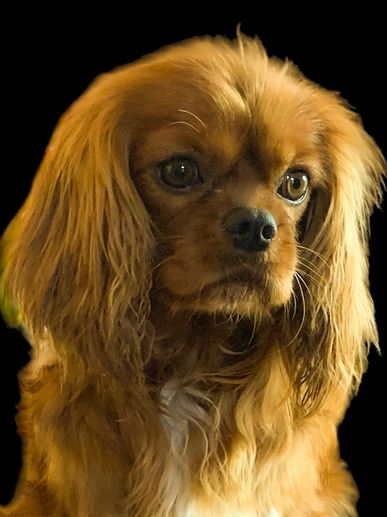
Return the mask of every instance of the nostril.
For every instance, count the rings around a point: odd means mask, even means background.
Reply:
[[[244,221],[240,223],[238,229],[240,234],[245,234],[251,231],[252,229],[252,225],[251,221]]]
[[[251,234],[254,230],[255,226],[255,214],[251,210],[247,208],[242,207],[231,210],[224,219],[222,224],[224,229],[228,231],[232,235],[237,237],[240,236],[240,237]]]
[[[276,229],[274,225],[270,224],[267,224],[262,228],[261,232],[261,236],[266,240],[271,240],[275,237],[276,233]]]

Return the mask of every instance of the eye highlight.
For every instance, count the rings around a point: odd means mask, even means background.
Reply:
[[[286,172],[277,191],[279,195],[294,205],[300,204],[305,198],[307,194],[309,187],[309,179],[308,175],[306,171],[302,169],[291,169]]]
[[[189,158],[176,156],[162,162],[158,166],[158,173],[162,182],[169,187],[179,191],[187,191],[199,184],[203,183],[203,179],[200,173],[198,165],[195,161]]]

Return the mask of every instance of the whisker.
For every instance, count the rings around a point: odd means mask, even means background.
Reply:
[[[330,269],[331,269],[331,267],[324,256],[314,250],[310,248],[297,243],[296,246],[300,249],[305,250],[313,254],[318,258]]]
[[[293,314],[292,319],[294,319],[297,312],[297,299],[296,295],[294,291],[292,291],[292,298],[294,302],[293,310]]]
[[[176,122],[172,122],[166,125],[168,126],[166,127],[179,124],[185,125],[189,127],[195,131],[200,134],[200,131],[196,127],[189,123],[185,121],[174,121]]]
[[[174,259],[175,258],[174,255],[172,255],[165,258],[165,259],[159,262],[152,267],[152,271],[154,271],[166,263]]]
[[[302,268],[297,268],[296,271],[300,276],[305,277],[307,278],[310,283],[313,283],[318,284],[318,280],[314,277],[313,277],[311,273],[308,272],[301,269]],[[304,277],[304,282],[306,281]]]
[[[308,278],[317,285],[320,283],[324,283],[325,281],[324,277],[314,270],[312,268],[308,267],[308,265],[303,263],[299,263],[296,268],[296,270],[300,273],[301,273]],[[306,267],[306,270],[302,269]]]
[[[291,297],[285,305],[284,308],[284,316],[285,320],[290,321],[290,307],[293,306],[293,319],[296,312],[296,303],[297,301],[293,290],[292,289],[291,296]]]
[[[309,288],[307,284],[300,273],[301,272],[296,272],[297,275],[299,280],[304,284],[305,288],[311,297],[311,293]]]
[[[183,234],[175,234],[177,235],[160,236],[155,238],[156,243],[157,242],[160,242],[170,240],[177,240],[185,238]]]
[[[306,307],[305,298],[300,280],[300,276],[296,271],[294,277],[297,282],[299,287],[302,304],[302,318],[298,329],[295,335],[294,336],[286,346],[285,348],[289,347],[297,338],[301,331],[305,321],[306,317]]]
[[[204,128],[206,128],[206,126],[202,120],[196,115],[190,111],[183,109],[178,109],[179,112],[188,114],[195,118],[203,127]]]

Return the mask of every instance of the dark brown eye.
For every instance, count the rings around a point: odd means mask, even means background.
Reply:
[[[175,157],[160,163],[158,168],[160,177],[163,182],[170,187],[181,191],[184,190],[188,190],[197,185],[203,182],[202,178],[199,171],[199,168],[195,161],[188,158],[180,157]]]
[[[290,170],[286,172],[278,189],[277,192],[280,196],[291,202],[293,204],[300,204],[305,198],[307,194],[309,185],[309,179],[307,173],[303,170],[298,169],[296,170]]]

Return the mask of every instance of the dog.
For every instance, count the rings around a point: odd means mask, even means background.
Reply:
[[[24,516],[252,517],[355,516],[357,488],[338,451],[337,428],[366,368],[369,345],[378,343],[373,306],[368,287],[368,234],[370,213],[380,203],[386,164],[379,149],[363,128],[360,119],[339,96],[306,79],[292,63],[268,57],[260,41],[239,34],[234,42],[223,38],[198,38],[173,45],[98,78],[62,117],[48,146],[28,198],[2,237],[1,296],[5,319],[24,333],[32,347],[32,360],[20,374],[21,396],[17,425],[24,444],[24,465],[13,501],[0,511],[1,515]]]

